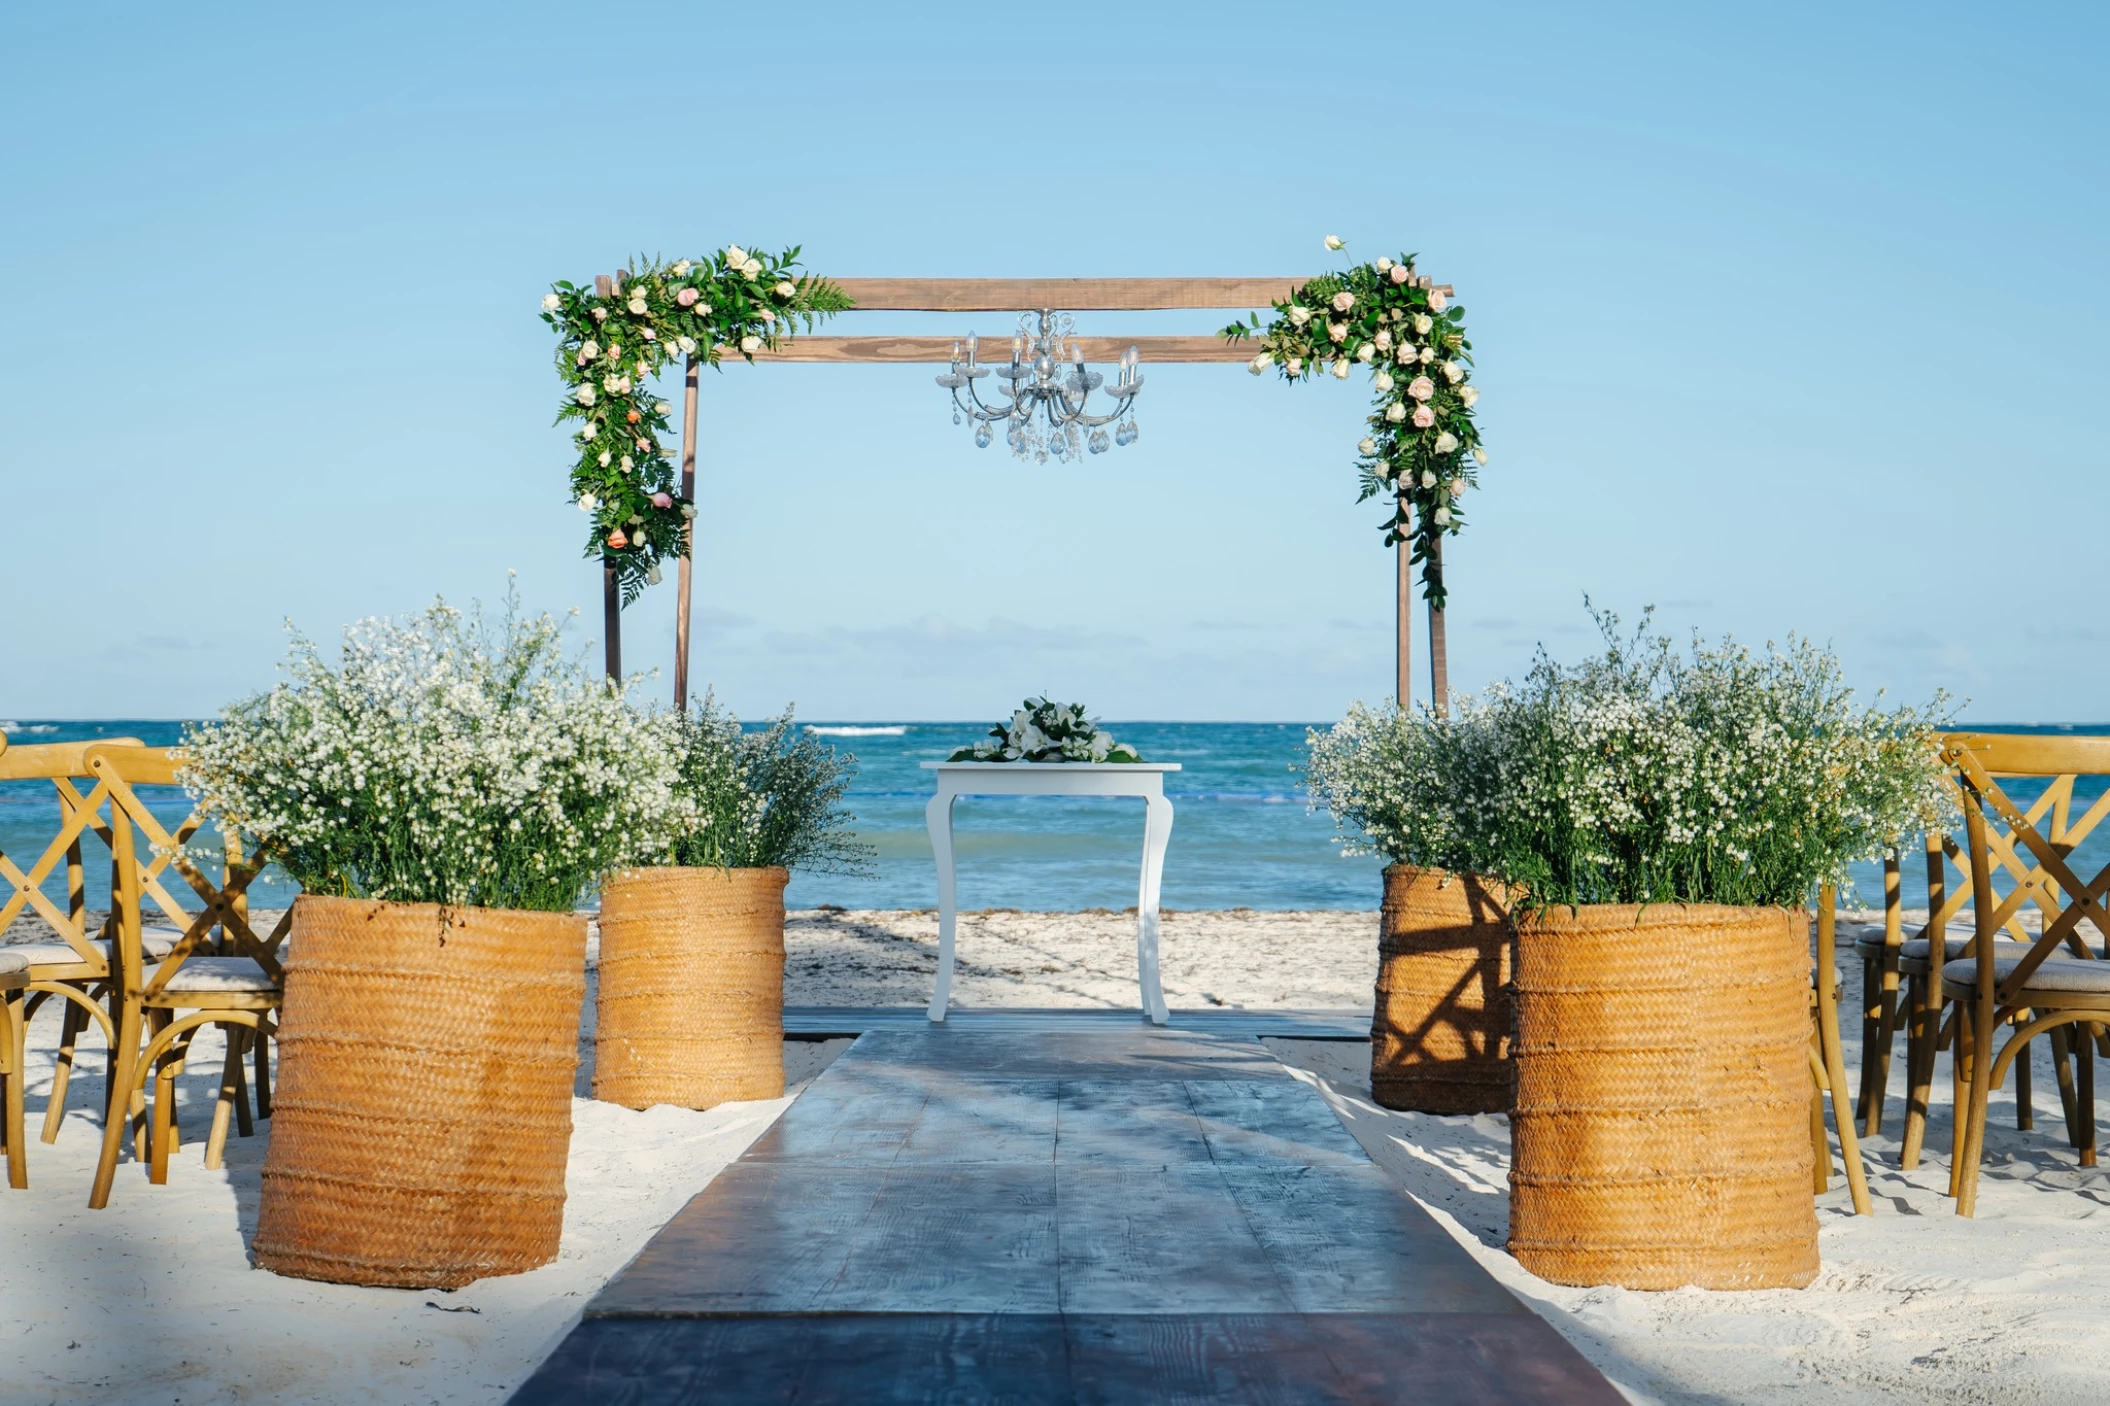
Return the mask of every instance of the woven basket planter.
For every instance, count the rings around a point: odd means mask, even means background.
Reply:
[[[1388,1108],[1446,1114],[1497,1112],[1510,1109],[1515,1092],[1511,1057],[1512,1011],[1509,991],[1512,933],[1500,888],[1487,880],[1394,864],[1385,870],[1372,1034],[1371,1082],[1374,1100]]]
[[[579,1016],[584,994],[585,916],[302,896],[295,903],[280,1029],[278,1081],[253,1252],[258,1267],[291,1276],[359,1285],[452,1289],[480,1278],[530,1270],[557,1258],[562,1223]]]
[[[784,1092],[783,1065],[784,890],[789,874],[782,867],[738,869],[664,867],[625,871],[604,885],[601,917],[594,1097],[637,1109],[662,1104],[702,1110],[727,1101],[777,1098]]]
[[[1805,1286],[1820,1270],[1811,1186],[1808,915],[1781,909],[1658,905],[1609,906],[1553,909],[1518,920],[1516,1090],[1509,1246],[1520,1263],[1538,1276],[1562,1284],[1749,1289]]]

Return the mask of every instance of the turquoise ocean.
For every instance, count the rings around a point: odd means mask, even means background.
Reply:
[[[1176,815],[1164,873],[1163,905],[1169,909],[1375,909],[1380,896],[1379,860],[1341,857],[1329,816],[1309,813],[1299,772],[1307,724],[1107,722],[1103,726],[1151,760],[1181,764],[1165,781]],[[954,810],[961,907],[1068,911],[1136,904],[1143,807],[1137,799],[963,798]],[[872,878],[795,875],[786,899],[792,907],[924,908],[936,903],[935,873],[923,820],[933,781],[918,765],[978,739],[987,723],[814,723],[805,725],[858,762],[848,801],[859,834],[879,852]],[[49,782],[0,782],[0,848],[26,869],[57,824],[57,807]],[[16,745],[130,736],[157,747],[178,742],[181,724],[164,721],[63,722],[27,719],[0,723]],[[2073,859],[2086,876],[2110,860],[2110,821]],[[296,890],[286,877],[269,871],[252,890],[262,904],[278,906]],[[1905,857],[1905,893],[1910,904],[1924,904],[1924,867],[1916,850]],[[144,791],[148,804],[172,822],[188,810],[181,792]],[[1856,875],[1860,900],[1880,904],[1880,872],[1871,864]],[[2001,727],[2018,732],[2110,732],[2110,724]],[[90,904],[107,901],[107,870],[97,870],[89,843]],[[55,898],[63,892],[62,878],[44,884]],[[2091,800],[2102,788],[2084,781],[2081,793]]]

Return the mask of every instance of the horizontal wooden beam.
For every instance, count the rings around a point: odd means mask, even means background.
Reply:
[[[851,363],[949,363],[958,338],[925,336],[878,336],[848,337],[805,335],[791,340],[780,351],[755,353],[756,362]],[[1114,362],[1130,346],[1138,347],[1143,364],[1245,362],[1257,353],[1257,343],[1229,343],[1217,336],[1072,336],[1068,345],[1082,348],[1088,363]],[[982,364],[994,366],[1009,359],[1009,335],[985,337],[982,344]],[[739,353],[721,348],[722,359],[731,363]]]
[[[1242,309],[1266,307],[1283,298],[1308,278],[1203,278],[1043,278],[1039,279],[845,278],[835,280],[862,310],[970,312],[974,311]],[[1447,297],[1453,292],[1449,285],[1440,285]]]

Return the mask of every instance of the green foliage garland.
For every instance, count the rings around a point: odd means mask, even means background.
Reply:
[[[1473,363],[1463,325],[1464,311],[1415,271],[1415,254],[1383,259],[1312,279],[1275,304],[1273,319],[1232,323],[1221,335],[1235,342],[1258,336],[1262,349],[1248,365],[1255,376],[1274,366],[1292,383],[1327,372],[1345,381],[1358,363],[1368,369],[1376,394],[1366,434],[1359,443],[1360,500],[1387,493],[1395,510],[1382,527],[1387,547],[1412,539],[1412,560],[1423,564],[1424,596],[1439,609],[1447,602],[1441,573],[1427,569],[1435,541],[1463,527],[1462,496],[1488,461],[1473,414],[1479,391],[1469,383]],[[1329,235],[1326,246],[1339,252],[1343,242]]]
[[[851,307],[850,298],[834,283],[799,271],[797,246],[773,256],[731,246],[702,260],[638,261],[634,271],[607,296],[560,281],[542,301],[542,319],[559,333],[556,366],[568,389],[557,422],[574,421],[578,460],[571,473],[572,500],[592,520],[585,555],[605,557],[617,567],[625,605],[660,578],[659,562],[680,556],[694,505],[682,498],[670,454],[672,406],[649,390],[652,376],[694,354],[716,368],[728,352],[751,362],[756,351],[781,347],[797,322],[809,331],[824,317]]]

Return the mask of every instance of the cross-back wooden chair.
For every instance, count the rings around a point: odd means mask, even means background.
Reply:
[[[111,833],[103,815],[108,803],[108,787],[88,776],[86,750],[95,745],[139,746],[137,739],[119,738],[106,744],[82,742],[13,746],[0,753],[0,780],[42,780],[54,785],[60,822],[50,842],[24,868],[0,849],[0,878],[11,890],[0,906],[0,934],[26,911],[35,912],[60,939],[54,942],[14,944],[7,950],[27,961],[26,1001],[21,1014],[26,1024],[46,1002],[57,1001],[63,1011],[53,1087],[43,1124],[42,1141],[55,1142],[61,1124],[79,1035],[92,1024],[103,1034],[106,1050],[115,1050],[115,1028],[102,1003],[108,994],[112,958],[109,923],[93,923],[86,902],[84,841],[91,836],[108,845]],[[63,865],[67,898],[63,909],[44,892],[44,885]],[[171,944],[165,932],[145,938],[147,945],[165,952]]]
[[[195,811],[173,830],[163,826],[136,794],[138,785],[175,785],[176,756],[163,748],[97,746],[87,750],[87,768],[109,795],[113,872],[112,916],[117,952],[113,1003],[116,1028],[113,1116],[105,1124],[103,1149],[90,1197],[91,1208],[107,1205],[127,1121],[133,1125],[134,1157],[147,1161],[150,1181],[162,1185],[179,1138],[175,1091],[192,1038],[206,1024],[221,1027],[226,1039],[221,1085],[206,1149],[206,1166],[219,1167],[231,1114],[242,1137],[252,1133],[243,1056],[254,1053],[257,1116],[269,1117],[269,1042],[282,996],[283,974],[278,953],[291,924],[289,911],[266,938],[259,938],[248,923],[246,891],[265,861],[261,849],[242,863],[230,859],[221,883],[210,880],[181,848],[203,823]],[[166,912],[184,913],[188,924],[164,956],[150,956],[143,941],[143,906],[150,898]],[[203,905],[194,916],[177,906],[160,881],[172,868]]]
[[[0,1137],[4,1137],[9,1186],[20,1190],[28,1187],[24,1107],[25,1051],[25,1023],[22,1000],[29,981],[29,963],[24,957],[0,947],[0,1081],[4,1081],[4,1091],[0,1091]]]
[[[1975,931],[1969,960],[1950,963],[1941,974],[1942,997],[1956,1003],[1954,1067],[1959,1096],[1950,1186],[1960,1215],[1973,1215],[1989,1097],[2036,1034],[2056,1032],[2075,1061],[2079,1159],[2083,1166],[2096,1165],[2093,1061],[2110,1013],[2110,864],[2085,878],[2068,864],[2072,854],[2110,813],[2110,784],[2078,818],[2073,815],[2075,786],[2081,777],[2110,778],[2110,737],[1963,734],[1950,738],[1945,754],[1959,776],[1974,894]],[[2043,911],[2043,930],[2025,944],[1996,943],[1994,938],[2030,902]],[[2048,782],[2043,796],[2025,811],[2002,788],[2001,779],[2040,778]],[[2102,949],[2089,949],[2082,923],[2091,924]],[[2014,1025],[2014,1033],[1995,1051],[2000,1026]]]

